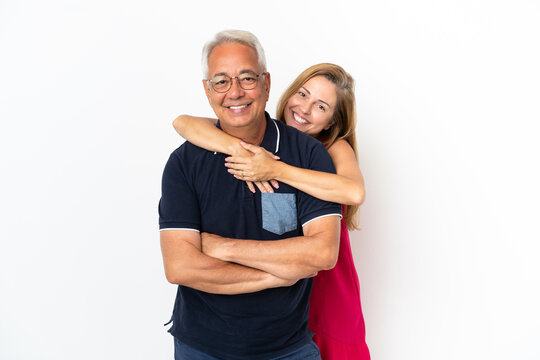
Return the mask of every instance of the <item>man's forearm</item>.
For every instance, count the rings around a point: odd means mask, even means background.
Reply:
[[[200,236],[192,231],[187,233],[194,238],[186,241],[172,233],[162,232],[161,243],[166,277],[169,282],[186,286],[209,293],[222,294],[237,294],[254,292],[269,288],[293,285],[296,280],[292,279],[284,279],[263,271],[238,264],[231,263],[205,255],[201,252],[196,240]]]
[[[302,278],[310,277],[314,274],[321,270],[325,270],[333,267],[334,263],[331,259],[330,251],[310,251],[310,249],[319,248],[313,244],[314,240],[310,237],[296,237],[283,240],[271,241],[264,241],[224,238],[222,238],[221,249],[217,250],[213,253],[221,259],[264,271],[279,277],[287,279]]]
[[[248,293],[259,291],[270,288],[293,285],[294,281],[279,278],[276,276],[261,270],[251,268],[241,265],[224,262],[224,266],[211,270],[201,270],[200,274],[184,280],[182,285],[188,286],[205,292],[217,294],[226,294],[230,295]]]
[[[309,235],[273,241],[263,241],[225,238],[209,234],[202,234],[203,253],[220,259],[258,269],[284,279],[294,279],[310,277],[318,271],[330,269],[336,264],[339,247],[339,221],[333,221],[327,219],[323,233],[316,231]]]

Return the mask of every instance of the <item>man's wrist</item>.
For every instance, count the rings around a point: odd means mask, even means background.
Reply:
[[[219,254],[218,258],[224,261],[233,262],[234,260],[232,248],[234,245],[235,240],[230,238],[222,238],[221,237],[220,242],[218,249]]]

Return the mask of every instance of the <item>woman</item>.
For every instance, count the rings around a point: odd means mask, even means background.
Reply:
[[[323,63],[311,67],[302,72],[283,94],[277,106],[277,118],[324,143],[335,165],[337,175],[293,167],[282,162],[262,148],[244,143],[216,128],[214,119],[202,119],[184,115],[180,116],[172,123],[181,136],[193,143],[209,150],[230,154],[225,165],[230,173],[240,180],[247,181],[251,191],[255,192],[254,184],[263,192],[272,192],[272,186],[277,188],[281,181],[318,198],[343,204],[339,257],[336,265],[332,270],[319,272],[314,281],[310,302],[309,327],[315,334],[313,340],[318,344],[323,360],[346,359],[371,359],[365,340],[365,330],[360,301],[358,278],[353,261],[347,229],[358,229],[355,219],[355,215],[364,198],[363,178],[357,163],[355,133],[355,108],[354,79],[338,65]]]

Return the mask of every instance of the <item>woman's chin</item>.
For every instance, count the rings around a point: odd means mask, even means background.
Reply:
[[[294,120],[292,120],[286,119],[286,124],[297,129],[298,130],[302,132],[305,132],[306,130],[304,125],[300,124]]]

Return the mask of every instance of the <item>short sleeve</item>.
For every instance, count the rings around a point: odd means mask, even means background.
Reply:
[[[195,195],[194,189],[186,170],[189,166],[186,160],[182,158],[182,147],[171,154],[163,172],[162,183],[162,193],[159,205],[159,226],[160,230],[172,229],[183,230],[191,230],[200,231],[200,226],[201,222],[200,217],[199,203]]]
[[[334,215],[341,216],[341,205],[339,204],[322,200],[316,198],[303,192],[299,192],[298,197],[298,214],[300,223],[303,226],[310,221],[323,216]],[[316,171],[319,171],[336,174],[334,165],[330,156],[322,143],[316,141],[316,142],[309,151],[307,151],[308,158],[307,159],[308,169]]]

